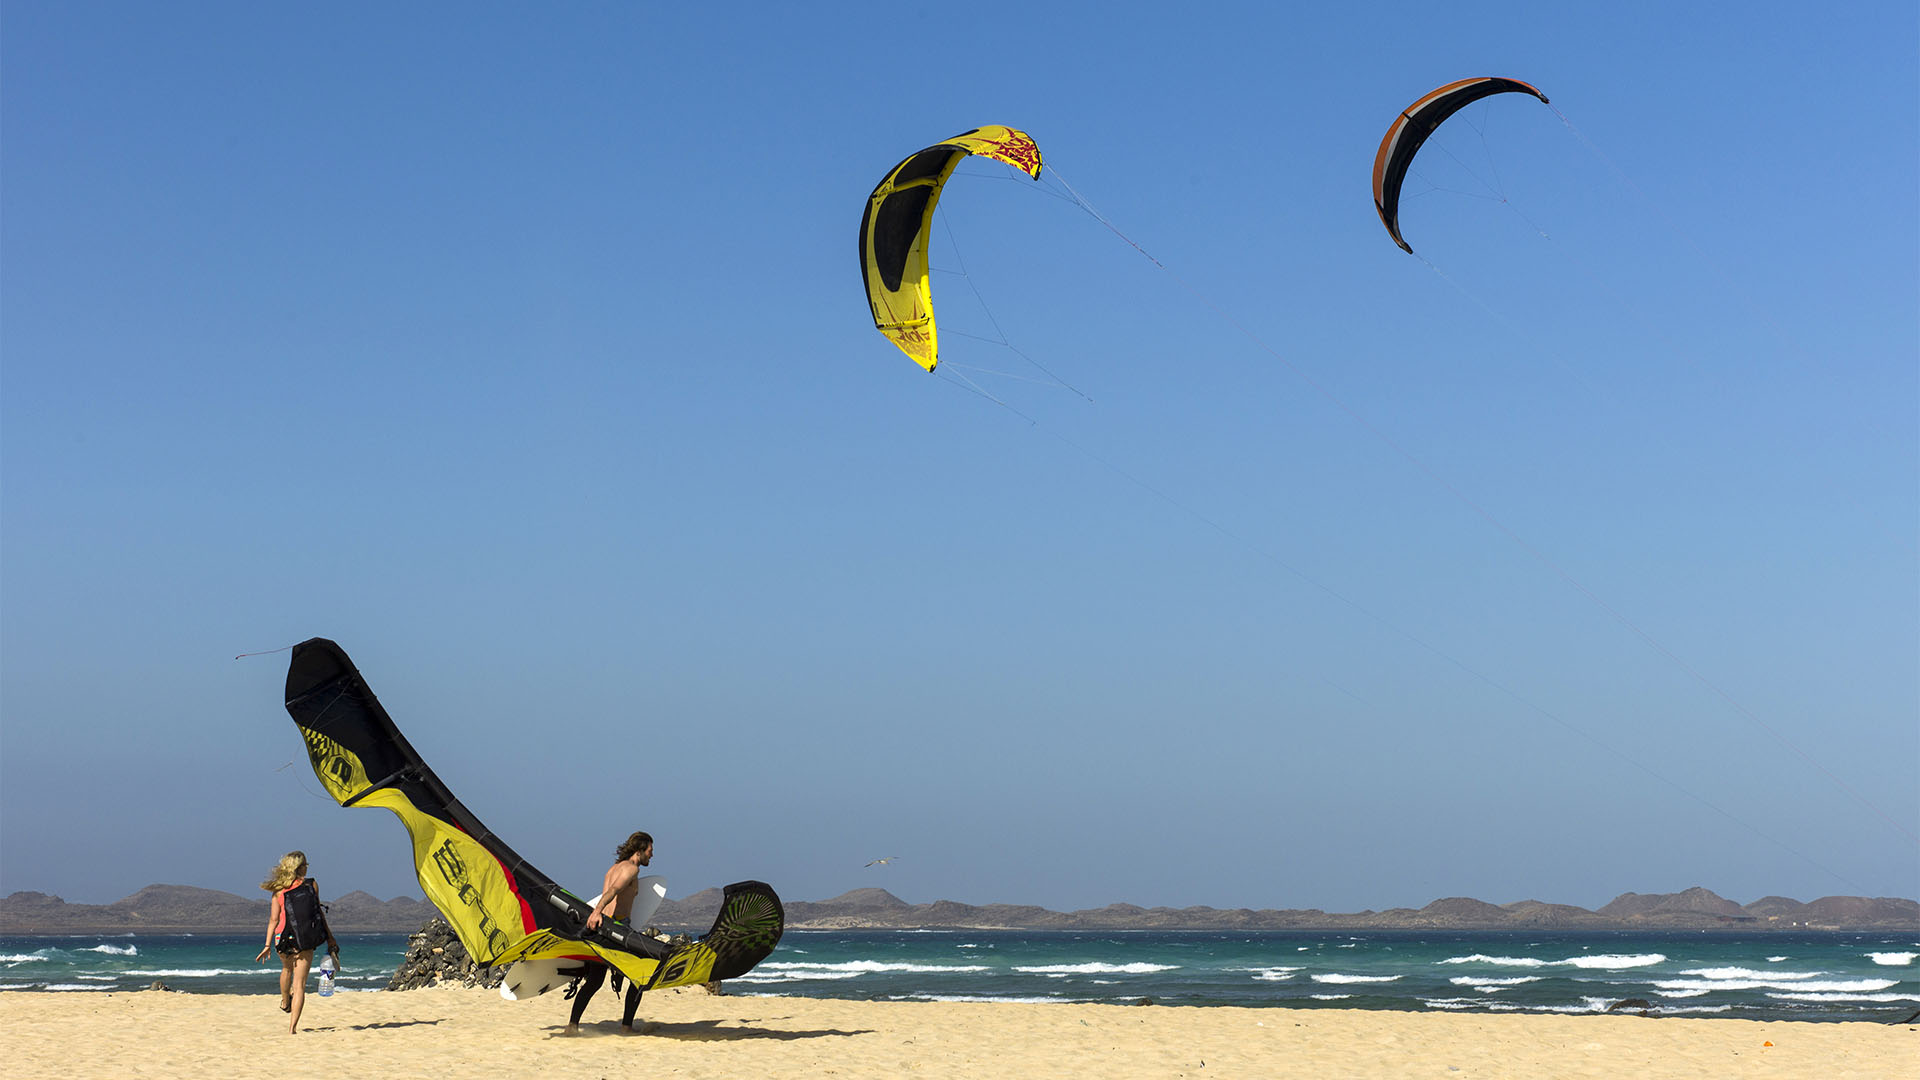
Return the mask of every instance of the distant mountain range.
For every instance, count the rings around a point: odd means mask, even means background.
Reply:
[[[823,902],[787,901],[789,929],[907,929],[932,928],[1072,930],[1374,930],[1397,929],[1488,930],[1517,929],[1584,930],[1710,929],[1741,930],[1920,930],[1920,903],[1910,899],[1833,896],[1806,903],[1773,895],[1742,906],[1699,886],[1672,895],[1625,893],[1598,910],[1527,900],[1500,906],[1469,898],[1444,898],[1419,909],[1404,908],[1343,914],[1301,910],[1140,907],[1125,903],[1071,912],[1057,912],[1034,906],[998,904],[978,906],[949,901],[912,905],[879,888],[858,889]],[[151,885],[110,905],[73,904],[39,892],[16,892],[0,900],[0,934],[265,932],[269,902],[191,886]],[[426,901],[404,897],[383,901],[357,890],[328,900],[330,923],[339,932],[414,932],[439,913]],[[710,889],[664,903],[651,922],[664,929],[705,931],[719,908],[721,891]]]

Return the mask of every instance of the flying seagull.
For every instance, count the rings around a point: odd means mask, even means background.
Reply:
[[[864,865],[868,867],[889,863],[897,858],[897,856],[891,856],[871,861]]]

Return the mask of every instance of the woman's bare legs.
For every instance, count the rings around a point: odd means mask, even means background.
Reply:
[[[305,996],[305,983],[312,962],[313,950],[303,950],[284,959],[283,978],[290,980],[291,989],[289,1034],[296,1034]]]

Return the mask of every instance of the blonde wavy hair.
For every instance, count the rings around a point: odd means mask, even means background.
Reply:
[[[272,892],[281,891],[305,875],[308,866],[307,859],[303,852],[295,850],[283,856],[268,877],[261,885],[262,890]]]

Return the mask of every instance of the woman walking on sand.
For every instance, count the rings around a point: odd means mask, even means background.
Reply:
[[[283,965],[280,978],[281,1010],[290,1014],[289,1033],[296,1034],[305,996],[305,981],[310,969],[314,950],[324,941],[337,965],[338,947],[328,926],[315,882],[306,876],[308,865],[304,852],[294,851],[282,857],[261,888],[273,894],[265,945],[255,959],[264,962],[270,952],[278,951]]]

